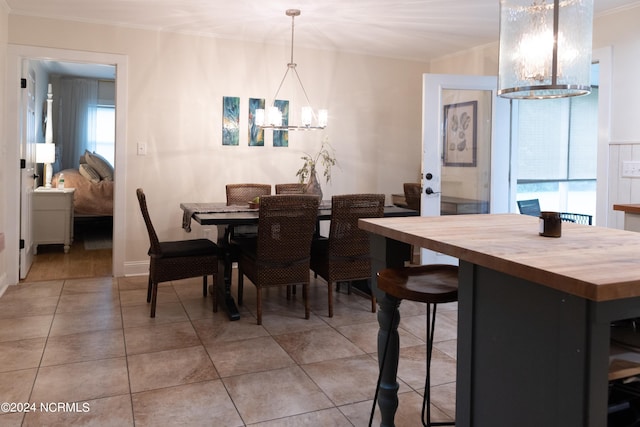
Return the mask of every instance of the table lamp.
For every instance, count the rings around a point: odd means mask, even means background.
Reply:
[[[51,188],[52,174],[52,168],[51,163],[55,163],[55,144],[51,143],[35,143],[36,149],[36,163],[44,163],[44,184],[46,188]]]

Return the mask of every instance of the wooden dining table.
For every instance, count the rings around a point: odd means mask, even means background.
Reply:
[[[180,203],[183,214],[182,226],[187,231],[191,231],[192,220],[203,226],[215,226],[217,230],[217,242],[225,254],[225,258],[221,260],[223,275],[218,275],[217,286],[220,304],[227,312],[230,320],[240,320],[240,314],[231,292],[231,275],[232,267],[228,250],[228,238],[231,227],[246,225],[258,224],[259,216],[259,210],[245,205],[235,205],[227,206],[226,202],[188,203]],[[414,216],[419,215],[416,211],[395,206],[384,206],[384,217],[391,217]],[[320,203],[318,211],[318,222],[331,220],[331,200],[325,200]],[[368,284],[359,283],[354,285],[360,292],[371,294]],[[410,255],[408,248],[404,257],[408,260]]]
[[[432,217],[361,219],[358,226],[371,233],[373,269],[402,265],[403,261],[393,256],[394,248],[401,244],[418,246],[459,258],[459,282],[456,396],[456,426],[602,427],[607,425],[608,399],[608,379],[611,327],[613,321],[640,317],[640,233],[571,223],[562,223],[561,238],[539,236],[539,218],[515,214],[488,214]],[[397,400],[398,335],[397,323],[390,325],[391,314],[398,311],[400,301],[381,293],[373,280],[372,286],[381,307],[379,345],[391,334],[391,345],[383,373],[379,402],[383,426],[393,426]]]

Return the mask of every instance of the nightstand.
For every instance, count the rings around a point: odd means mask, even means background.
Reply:
[[[33,193],[33,231],[34,251],[37,255],[37,248],[39,244],[64,244],[64,253],[68,253],[73,239],[73,201],[75,188],[56,189],[52,188],[38,187]]]

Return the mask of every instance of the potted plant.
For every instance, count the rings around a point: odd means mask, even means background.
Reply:
[[[320,184],[317,177],[317,169],[319,164],[324,168],[323,173],[326,183],[329,183],[331,179],[331,168],[337,164],[334,150],[328,141],[328,137],[324,137],[321,146],[317,153],[313,155],[307,153],[302,157],[303,163],[302,167],[297,171],[296,175],[299,179],[299,183],[308,183],[305,187],[305,193],[318,194],[322,199],[322,192]]]

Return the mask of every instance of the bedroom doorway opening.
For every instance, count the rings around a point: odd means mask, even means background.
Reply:
[[[110,220],[112,224],[112,245],[109,275],[118,277],[124,275],[125,245],[125,223],[124,208],[125,204],[124,185],[126,181],[126,128],[127,78],[128,58],[124,55],[95,52],[78,51],[9,44],[7,52],[7,82],[20,81],[24,63],[32,61],[47,61],[65,63],[81,66],[106,66],[114,68],[117,82],[115,89],[115,152],[114,165],[119,168],[118,176],[113,178],[113,214]],[[6,285],[18,284],[23,273],[20,269],[20,257],[21,253],[19,227],[23,218],[22,211],[16,202],[25,198],[31,199],[34,193],[22,191],[19,163],[21,159],[29,167],[34,164],[34,159],[21,143],[7,144],[4,162],[5,166],[6,189],[4,202],[8,208],[6,212],[6,244],[5,248],[7,255]],[[15,90],[8,90],[6,99],[7,123],[16,125],[7,127],[6,141],[22,141],[20,124],[24,117],[21,111],[20,90],[18,86]],[[27,145],[36,143],[31,140]],[[86,265],[78,269],[86,269]]]
[[[52,127],[53,139],[56,149],[56,159],[53,167],[53,188],[64,175],[66,188],[74,188],[73,242],[68,252],[64,253],[57,244],[39,246],[31,267],[24,278],[27,281],[63,279],[112,275],[113,219],[113,179],[115,167],[115,65],[93,64],[36,59],[27,61],[29,69],[35,71],[37,97],[47,96],[44,92],[45,88],[52,96],[48,120],[42,120],[42,131],[36,134],[44,134],[44,128]]]

